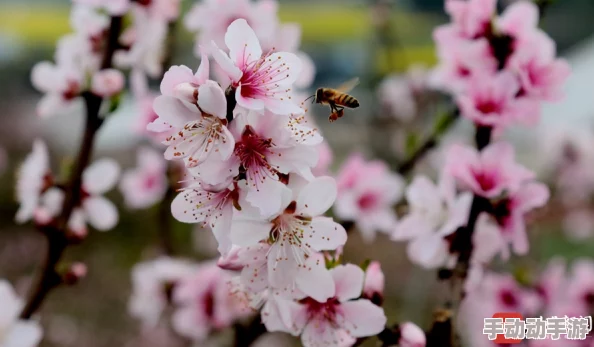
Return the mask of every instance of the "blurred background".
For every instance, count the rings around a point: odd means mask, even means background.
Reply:
[[[336,86],[354,76],[361,77],[361,85],[352,93],[365,105],[332,125],[326,121],[327,109],[311,107],[318,123],[334,152],[333,168],[338,168],[345,157],[353,151],[363,152],[370,158],[381,158],[394,165],[405,156],[407,149],[423,132],[416,123],[402,125],[401,118],[387,116],[376,100],[378,88],[385,77],[394,73],[404,79],[419,78],[437,62],[431,33],[434,27],[449,20],[443,11],[443,0],[348,1],[280,0],[279,14],[282,22],[298,22],[302,27],[302,49],[314,59],[317,70],[314,86]],[[57,39],[70,31],[69,18],[70,0],[1,0],[0,7],[0,146],[7,153],[2,158],[0,189],[0,278],[10,279],[22,294],[28,288],[30,279],[43,255],[43,238],[30,226],[18,226],[12,221],[18,205],[14,202],[14,172],[37,136],[45,139],[50,148],[53,169],[65,165],[77,149],[83,120],[78,109],[41,121],[35,114],[35,106],[40,97],[30,84],[30,69],[40,60],[51,60]],[[130,270],[135,263],[158,255],[156,218],[158,206],[142,211],[128,211],[123,207],[121,194],[115,191],[108,195],[120,208],[120,224],[108,233],[91,232],[88,241],[69,250],[65,258],[87,262],[89,269],[89,276],[77,286],[54,291],[45,304],[42,320],[46,329],[44,346],[148,346],[150,342],[139,340],[137,323],[126,313],[127,301],[130,294]],[[541,26],[557,42],[559,54],[567,58],[575,71],[566,84],[567,99],[561,103],[545,107],[543,121],[538,129],[523,129],[510,135],[521,148],[520,159],[546,177],[553,157],[550,147],[559,145],[560,133],[593,135],[594,100],[591,82],[594,78],[594,2],[590,0],[557,0],[549,6]],[[406,318],[427,327],[432,309],[439,300],[439,285],[435,279],[435,271],[427,271],[411,266],[406,257],[403,245],[390,242],[381,234],[372,245],[363,244],[357,233],[352,233],[346,246],[345,259],[356,264],[370,257],[381,261],[386,277],[386,309],[390,323]],[[540,268],[551,256],[560,255],[569,259],[591,255],[594,251],[594,225],[577,237],[564,231],[562,213],[553,204],[534,218],[540,222],[533,238],[531,256],[514,260],[506,266],[516,272]],[[135,150],[142,139],[132,131],[135,108],[125,102],[118,113],[109,119],[100,132],[95,157],[108,156],[115,158],[126,168],[135,166]],[[181,254],[197,259],[208,259],[216,255],[216,246],[208,233],[174,221],[174,244]],[[194,37],[179,25],[173,63],[197,67],[197,62],[192,53]],[[430,93],[422,102],[430,104],[414,109],[428,119],[448,109],[448,99],[438,93]],[[457,138],[471,138],[470,123],[459,120],[453,132]],[[436,169],[430,155],[424,167]],[[184,9],[189,9],[193,1],[183,0]]]

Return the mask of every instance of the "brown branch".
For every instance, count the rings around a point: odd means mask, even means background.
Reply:
[[[50,291],[62,283],[61,277],[56,268],[66,248],[70,243],[67,232],[68,222],[73,211],[81,202],[81,191],[83,171],[89,164],[96,134],[102,124],[103,120],[99,115],[102,98],[89,92],[83,92],[82,96],[85,102],[86,110],[86,121],[84,134],[75,165],[65,186],[65,196],[60,215],[52,225],[39,228],[46,236],[48,250],[39,277],[30,291],[29,297],[20,316],[24,319],[29,319],[39,308]],[[117,48],[118,39],[122,28],[122,17],[112,17],[111,19],[106,49],[101,65],[102,69],[111,68],[114,53]]]
[[[236,89],[231,85],[226,89],[225,93],[227,106],[226,119],[229,124],[232,120],[233,120],[234,116],[233,112],[237,103],[235,96]]]

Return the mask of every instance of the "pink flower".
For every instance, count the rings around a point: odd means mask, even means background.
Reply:
[[[132,316],[140,320],[145,329],[153,329],[158,323],[161,315],[167,306],[169,300],[167,290],[183,279],[190,277],[195,273],[196,266],[186,261],[166,257],[162,257],[154,260],[136,264],[132,270],[132,293],[128,303],[128,310]]]
[[[559,101],[563,96],[562,88],[564,82],[571,73],[571,69],[568,63],[562,59],[556,59],[556,49],[554,41],[543,32],[539,31],[535,31],[530,35],[521,40],[521,44],[518,44],[508,61],[506,67],[517,74],[520,82],[522,96],[544,101]]]
[[[276,1],[270,0],[250,1],[252,0],[206,0],[194,5],[184,19],[184,24],[189,31],[198,33],[197,45],[207,45],[213,40],[219,47],[225,45],[225,34],[229,25],[239,18],[245,19],[261,41],[268,42],[272,40],[277,24],[277,5]]]
[[[78,97],[84,88],[84,73],[77,67],[65,64],[55,64],[45,61],[36,64],[33,69],[31,75],[31,80],[34,87],[45,94],[43,98],[39,102],[37,108],[38,115],[42,117],[47,117],[52,115],[68,106],[74,98]]]
[[[566,296],[565,288],[567,284],[566,267],[566,263],[564,259],[560,258],[553,258],[549,262],[544,270],[540,275],[536,286],[536,290],[541,298],[543,305],[551,306],[556,302],[563,300]]]
[[[381,264],[377,261],[372,261],[368,266],[365,272],[365,278],[363,290],[363,296],[369,299],[373,302],[376,300],[382,300],[384,291],[385,281],[384,275],[381,268]]]
[[[167,175],[167,164],[160,153],[148,147],[141,147],[137,153],[137,161],[138,167],[127,171],[123,175],[120,184],[120,189],[124,197],[127,206],[134,209],[140,209],[149,207],[161,200],[163,198],[168,186]]]
[[[504,12],[495,21],[495,25],[499,31],[517,39],[536,31],[538,27],[539,15],[539,9],[535,3],[527,1],[517,1],[506,8]]]
[[[378,87],[378,95],[384,109],[391,115],[400,121],[407,122],[415,118],[417,111],[417,103],[414,95],[406,78],[396,75],[391,75],[384,79]]]
[[[230,229],[233,216],[234,205],[239,207],[239,192],[235,189],[233,185],[220,187],[211,186],[195,181],[188,186],[182,189],[181,193],[172,201],[171,210],[173,217],[182,222],[189,223],[201,223],[211,229],[219,245],[218,249],[221,254],[225,255],[231,250]]]
[[[136,8],[147,12],[148,16],[154,21],[171,22],[178,18],[180,13],[180,5],[181,0],[151,0],[147,1],[136,1],[132,3]]]
[[[91,91],[97,95],[103,97],[110,97],[115,95],[119,93],[123,90],[125,82],[124,76],[122,72],[118,70],[114,69],[107,69],[96,72],[93,76],[91,84]]]
[[[130,68],[133,73],[139,73],[146,74],[154,78],[160,77],[162,73],[164,59],[166,58],[166,43],[168,28],[168,24],[166,21],[157,19],[150,13],[141,8],[135,7],[135,10],[131,12],[133,20],[132,25],[128,27],[121,36],[120,39],[127,47],[127,49],[121,49],[116,51],[114,55],[114,64],[119,67],[124,68]]]
[[[437,41],[440,63],[433,72],[432,79],[432,83],[441,88],[454,92],[461,92],[467,89],[467,85],[471,82],[473,78],[482,78],[481,83],[496,73],[498,66],[497,61],[493,55],[489,42],[485,39],[481,39],[470,41],[446,38],[446,42]]]
[[[546,185],[535,182],[530,182],[524,184],[515,191],[511,191],[507,197],[496,204],[494,213],[499,223],[502,227],[503,236],[512,246],[515,253],[522,255],[528,252],[529,247],[525,223],[525,215],[530,211],[536,208],[544,206],[548,200],[550,195],[549,189]]]
[[[494,198],[507,191],[514,191],[518,190],[523,182],[534,178],[534,173],[515,162],[514,149],[509,143],[499,142],[488,146],[480,152],[473,148],[459,145],[454,145],[449,149],[445,170],[454,177],[464,186],[470,189],[476,194],[488,198]]]
[[[276,298],[276,312],[271,310],[271,315],[261,317],[267,327],[274,324],[277,329],[281,329],[296,336],[301,335],[301,341],[305,347],[326,346],[351,346],[356,342],[356,338],[376,335],[384,329],[387,320],[383,310],[366,299],[359,299],[363,285],[364,273],[360,268],[351,264],[338,266],[330,270],[335,283],[334,296],[323,303],[307,297],[297,302],[282,298]]]
[[[204,341],[211,330],[218,330],[228,327],[237,319],[242,317],[245,313],[236,298],[231,294],[230,275],[221,269],[212,262],[200,264],[193,275],[183,278],[176,284],[173,294],[173,300],[178,308],[172,316],[173,327],[176,332],[195,341]]]
[[[399,347],[425,347],[426,343],[426,337],[424,331],[415,324],[410,322],[406,322],[399,325],[400,333]]]
[[[329,279],[326,274],[322,257],[313,257],[318,251],[333,250],[345,244],[347,236],[343,227],[330,218],[321,216],[332,204],[336,197],[336,188],[334,180],[329,177],[319,177],[304,185],[290,189],[285,187],[281,192],[282,203],[278,212],[263,221],[258,211],[251,211],[243,206],[241,211],[236,214],[231,230],[231,239],[234,244],[244,247],[260,245],[260,241],[268,240],[270,247],[266,252],[266,257],[260,257],[261,261],[266,260],[268,279],[271,287],[281,289],[295,287],[291,284],[296,282],[299,289],[311,296],[323,301],[331,295],[331,287],[327,285]],[[289,185],[295,179],[289,178]],[[248,269],[257,269],[255,265]]]
[[[472,0],[468,1],[462,0],[446,0],[445,5],[445,9],[452,19],[452,24],[440,27],[436,30],[443,31],[450,31],[457,36],[468,39],[472,39],[483,35],[489,30],[490,26],[491,20],[495,13],[497,0]]]
[[[389,171],[388,167],[381,161],[366,162],[354,155],[343,167],[338,176],[338,182],[344,187],[339,189],[339,195],[334,210],[337,216],[343,220],[355,221],[365,240],[369,242],[374,241],[376,230],[387,234],[391,231],[396,223],[396,216],[392,207],[401,198],[404,187],[404,181],[400,176]]]
[[[183,65],[173,66],[165,73],[161,82],[160,89],[163,95],[176,97],[184,101],[188,101],[191,103],[196,103],[198,99],[198,87],[206,83],[209,77],[209,62],[206,54],[202,54],[201,61],[196,73],[193,73],[191,69]]]
[[[566,290],[564,293],[565,298],[576,308],[576,311],[585,313],[589,312],[594,302],[594,263],[589,259],[581,259],[573,263],[571,270],[571,277]]]
[[[154,102],[154,110],[160,117],[152,123],[163,122],[178,130],[163,143],[169,146],[165,152],[165,158],[169,160],[176,159],[185,159],[187,167],[194,167],[204,162],[215,153],[224,161],[231,156],[235,144],[233,136],[226,127],[226,100],[223,92],[215,82],[207,81],[199,87],[197,104],[188,103],[172,96],[162,95],[156,98]]]
[[[497,128],[504,127],[516,122],[521,122],[525,124],[534,124],[538,118],[538,111],[535,107],[535,104],[529,100],[521,100],[515,99],[520,87],[515,77],[510,73],[505,71],[499,73],[495,76],[483,75],[473,77],[468,83],[467,92],[458,96],[456,101],[462,115],[479,125],[493,127]]]
[[[100,231],[106,231],[113,228],[118,223],[118,211],[111,201],[101,195],[105,193],[113,188],[116,184],[119,177],[120,171],[119,165],[114,161],[110,159],[100,159],[95,162],[84,170],[82,179],[81,196],[82,197],[80,205],[76,206],[72,212],[68,225],[71,230],[78,232],[86,231],[86,223],[88,223],[96,229]],[[61,212],[64,199],[64,191],[58,187],[52,187],[45,192],[41,198],[41,204],[40,208],[52,217],[58,216]]]
[[[444,265],[449,256],[449,245],[445,237],[452,234],[460,227],[466,225],[473,195],[466,193],[456,196],[454,183],[451,178],[443,174],[438,185],[434,184],[430,179],[424,176],[416,176],[406,190],[406,197],[410,210],[393,228],[392,239],[398,241],[408,241],[407,252],[409,259],[413,262],[426,268],[435,268]]]
[[[16,200],[20,203],[20,207],[14,219],[19,223],[23,223],[29,220],[33,217],[35,210],[38,206],[40,197],[48,182],[51,183],[52,179],[51,171],[49,165],[49,156],[47,147],[43,141],[38,139],[34,141],[32,152],[29,154],[21,165],[17,173],[16,192]]]
[[[3,307],[0,311],[0,339],[3,347],[34,347],[38,345],[42,339],[43,331],[38,321],[20,319],[19,315],[24,305],[23,300],[17,296],[12,286],[7,280],[0,279],[0,307]]]
[[[291,113],[300,114],[304,112],[291,98],[290,93],[292,84],[298,79],[301,68],[301,62],[295,54],[285,52],[275,53],[271,52],[263,54],[258,38],[252,29],[244,19],[239,19],[230,24],[224,39],[229,51],[229,56],[214,44],[212,51],[213,57],[230,78],[232,87],[236,89],[235,94],[238,105],[253,110],[261,110],[265,108],[274,113],[286,115]]]
[[[298,173],[304,176],[311,176],[310,170],[317,163],[317,154],[314,146],[320,143],[322,139],[316,131],[304,125],[295,122],[294,118],[290,116],[275,115],[268,112],[261,114],[250,110],[249,114],[239,113],[230,125],[230,130],[234,137],[235,146],[232,154],[227,160],[218,158],[191,170],[191,173],[207,184],[218,185],[238,175],[240,171],[245,178],[245,183],[241,188],[247,191],[246,201],[259,209],[264,218],[277,212],[281,204],[281,197],[280,193],[284,186],[280,180],[282,176],[291,173]]]

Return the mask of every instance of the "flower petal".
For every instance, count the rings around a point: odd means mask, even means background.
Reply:
[[[181,128],[188,122],[196,120],[200,116],[198,108],[191,110],[183,104],[181,100],[170,96],[162,95],[154,99],[153,108],[155,112],[162,120],[176,128]]]
[[[347,234],[343,226],[335,222],[332,218],[326,217],[315,217],[309,226],[304,228],[304,239],[311,247],[317,251],[328,250],[333,250],[345,244],[347,239]]]
[[[83,183],[83,187],[89,194],[103,194],[115,186],[120,174],[120,168],[117,162],[111,159],[105,158],[96,161],[84,170],[82,179]]]
[[[363,289],[364,281],[364,271],[359,267],[352,264],[348,264],[344,265],[340,265],[332,269],[331,272],[335,285],[335,295],[339,301],[343,302],[360,297]]]
[[[337,193],[336,181],[331,177],[325,176],[323,177],[318,177],[312,181],[301,190],[297,199],[297,213],[302,215],[314,217],[321,215],[327,211],[332,205],[336,199]]]
[[[217,83],[209,80],[199,87],[198,92],[198,104],[202,110],[209,114],[210,114],[222,119],[225,119],[226,115],[227,105],[225,96],[223,91]]]
[[[170,96],[174,96],[173,93],[176,86],[183,83],[187,83],[193,81],[194,75],[192,71],[189,67],[182,65],[175,65],[170,67],[168,71],[163,75],[163,79],[160,85],[160,90],[163,95]]]
[[[252,28],[250,27],[245,19],[238,19],[230,24],[225,35],[225,43],[229,49],[229,56],[238,68],[244,71],[248,64],[249,64],[261,58],[262,50],[258,38]]]
[[[273,224],[267,221],[263,220],[239,219],[241,220],[234,220],[231,227],[231,239],[234,244],[240,246],[248,246],[257,245],[261,240],[267,239],[273,226]]]
[[[321,256],[315,256],[309,258],[302,267],[299,268],[297,276],[294,279],[296,285],[301,291],[319,302],[324,302],[335,294],[335,285],[330,271],[326,269],[324,261]],[[277,269],[278,272],[281,269]]]
[[[209,77],[210,67],[208,55],[206,53],[205,54],[203,49],[201,49],[202,53],[201,54],[201,59],[200,64],[195,75],[196,82],[200,85],[206,82],[207,81]]]
[[[211,54],[221,69],[232,81],[236,82],[240,80],[243,74],[241,70],[236,66],[226,53],[219,49],[217,45],[213,41],[211,44]]]
[[[102,196],[92,197],[88,198],[83,201],[83,207],[89,224],[99,231],[106,231],[113,228],[118,223],[118,212],[114,204],[110,201]]]
[[[342,325],[349,333],[352,337],[362,337],[375,335],[380,333],[384,329],[387,319],[382,308],[374,305],[371,301],[364,299],[347,302],[341,305],[342,312],[345,320]]]

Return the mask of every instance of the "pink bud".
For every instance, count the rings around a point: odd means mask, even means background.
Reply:
[[[87,267],[84,263],[76,262],[71,265],[67,271],[63,274],[62,279],[65,284],[70,285],[76,284],[80,279],[84,278],[87,274]]]
[[[241,263],[238,255],[241,248],[234,246],[229,252],[229,253],[220,257],[217,262],[217,266],[225,270],[239,271],[242,270],[244,265]]]
[[[424,331],[412,322],[406,322],[400,325],[400,334],[399,347],[426,347],[426,337]]]
[[[117,94],[123,90],[125,82],[124,76],[121,71],[114,69],[106,69],[97,72],[93,77],[91,87],[91,91],[95,94],[102,97],[110,97]]]
[[[198,88],[190,83],[185,82],[175,86],[173,92],[174,96],[182,100],[195,104],[198,99]]]
[[[37,225],[46,225],[50,224],[53,220],[53,218],[46,208],[40,207],[34,211],[34,220]]]
[[[377,261],[372,261],[367,268],[366,273],[363,291],[364,296],[369,298],[373,298],[379,296],[380,298],[383,297],[384,288],[385,284],[385,280],[383,272],[382,272],[380,263]]]

